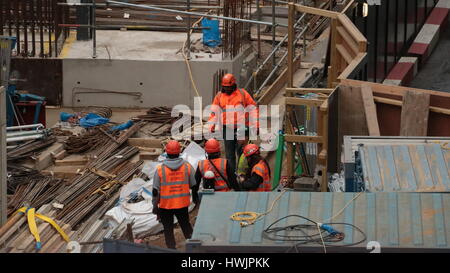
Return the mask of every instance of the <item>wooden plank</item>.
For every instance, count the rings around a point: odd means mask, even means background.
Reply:
[[[400,136],[427,136],[428,123],[429,111],[430,95],[424,93],[412,91],[407,91],[403,98],[403,102],[401,115],[401,119]]]
[[[147,152],[147,151],[139,153],[139,159],[142,160],[153,160],[159,157],[162,153],[162,149],[155,149],[155,151],[151,152]]]
[[[374,101],[378,103],[380,103],[398,106],[402,106],[402,101],[380,97],[374,96]],[[443,114],[450,115],[450,109],[447,109],[438,107],[430,106],[429,109],[433,112]]]
[[[349,48],[353,51],[354,55],[358,55],[359,54],[359,50],[358,46],[355,41],[345,29],[345,28],[341,26],[337,26],[336,29],[339,34],[340,35],[341,35],[342,40],[347,44]]]
[[[342,14],[346,13],[347,10],[353,5],[355,1],[354,0],[350,0],[349,2],[348,0],[348,3],[346,7],[341,11]]]
[[[285,137],[285,141],[288,142],[308,143],[322,143],[323,141],[323,140],[322,136],[312,136],[298,135],[286,134]]]
[[[337,32],[337,19],[332,19],[331,22],[331,26],[330,37],[331,41],[330,58],[330,66],[328,78],[328,88],[332,88],[334,83],[338,77],[338,59],[336,46],[338,33]]]
[[[68,154],[66,150],[63,150],[57,153],[51,152],[53,153],[51,153],[54,159],[57,160],[61,160],[67,156]]]
[[[374,93],[378,93],[390,95],[402,96],[408,91],[418,91],[424,93],[441,97],[450,97],[450,93],[446,92],[421,89],[407,87],[401,86],[388,85],[363,81],[353,80],[351,79],[341,78],[341,84],[351,86],[360,87],[363,85],[369,85],[372,89]]]
[[[157,139],[147,138],[129,138],[128,141],[128,145],[138,147],[157,148],[162,148],[161,140]]]
[[[317,15],[326,17],[331,18],[339,18],[337,17],[341,14],[340,13],[323,9],[306,6],[298,4],[295,4],[295,9],[299,12]]]
[[[32,158],[34,161],[34,168],[39,171],[40,171],[48,167],[53,164],[53,157],[52,153],[56,154],[63,150],[65,146],[61,143],[54,143],[49,147],[45,149],[42,153],[37,156]]]
[[[350,34],[359,45],[359,52],[366,52],[367,46],[367,40],[364,36],[356,27],[350,19],[344,14],[340,14],[337,18],[342,25],[345,26],[346,31]]]
[[[326,99],[322,104],[319,109],[320,111],[324,112],[328,111],[328,99]]]
[[[339,90],[339,122],[338,120],[340,134],[339,139],[341,139],[345,135],[362,135],[360,136],[368,135],[368,130],[364,110],[361,94],[360,88],[340,85]]]
[[[84,158],[85,159],[73,159],[59,160],[55,160],[55,165],[58,166],[83,166],[87,164],[88,163],[88,159]]]
[[[366,57],[367,53],[359,53],[345,69],[338,75],[337,79],[342,83],[342,80],[347,78],[358,66],[365,57]]]
[[[329,88],[286,88],[286,93],[293,94],[299,94],[318,93],[323,93],[328,94],[332,93],[335,89]]]
[[[347,64],[350,64],[353,60],[352,56],[350,54],[345,48],[342,44],[337,44],[336,47],[337,50],[343,58]]]
[[[296,98],[292,97],[286,97],[285,100],[286,105],[293,105],[300,106],[305,105],[315,107],[320,107],[324,101],[325,100],[313,99]]]
[[[345,29],[345,28],[341,26],[337,26],[337,31],[341,36],[354,53],[356,55],[359,53],[359,49],[357,44],[356,43],[356,42],[349,34]]]
[[[373,97],[372,89],[368,86],[366,85],[361,88],[361,93],[367,124],[368,129],[370,137],[371,136],[380,136],[380,131],[377,116],[376,108],[375,103]]]

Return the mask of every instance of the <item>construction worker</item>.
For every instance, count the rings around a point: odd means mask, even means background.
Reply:
[[[201,180],[203,179],[203,188],[210,188],[204,185],[207,180],[212,180],[214,184],[213,185],[215,191],[225,192],[233,189],[237,190],[238,186],[236,182],[236,177],[226,159],[221,158],[220,143],[215,139],[209,139],[205,144],[205,150],[207,154],[207,159],[199,162],[198,167],[196,171],[195,178],[198,185],[200,185]],[[211,172],[214,175],[208,176],[207,172]]]
[[[210,131],[214,133],[217,130],[222,130],[225,144],[226,157],[234,174],[236,167],[236,156],[239,157],[241,155],[243,146],[246,142],[246,138],[249,134],[251,129],[252,135],[256,135],[259,127],[258,118],[258,109],[256,103],[250,94],[244,89],[237,88],[236,79],[232,74],[225,74],[222,79],[222,90],[214,98],[211,109],[212,111],[209,121],[210,125]]]
[[[176,245],[174,234],[174,214],[177,218],[184,236],[187,240],[191,237],[193,230],[189,220],[188,208],[190,204],[190,188],[192,188],[193,202],[198,203],[198,198],[193,168],[190,164],[179,157],[181,151],[181,147],[179,141],[171,140],[166,144],[165,149],[168,158],[160,165],[158,165],[153,180],[153,212],[163,222],[165,241],[168,248],[175,249]]]
[[[247,158],[249,166],[251,170],[251,174],[250,178],[239,184],[242,190],[253,191],[271,191],[272,186],[270,181],[271,177],[269,164],[267,162],[260,154],[259,147],[254,144],[249,144],[244,147],[243,154]]]

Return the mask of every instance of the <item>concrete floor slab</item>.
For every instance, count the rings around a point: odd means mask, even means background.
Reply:
[[[151,31],[130,31],[108,30],[98,30],[96,33],[96,47],[97,59],[116,60],[165,61],[179,61],[184,59],[181,53],[181,49],[187,37],[186,33]],[[75,40],[66,44],[65,54],[61,58],[68,59],[92,59],[93,49],[93,41],[79,41]],[[200,56],[196,61],[222,61],[222,54],[199,53],[194,54]],[[191,36],[191,41],[195,41],[202,38],[202,33],[193,33]]]
[[[435,49],[427,61],[421,69],[418,74],[411,83],[410,86],[416,88],[450,92],[450,58],[449,60],[450,52],[450,29],[447,29],[441,36],[440,40]]]

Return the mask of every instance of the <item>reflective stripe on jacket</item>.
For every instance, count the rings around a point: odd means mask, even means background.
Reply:
[[[190,202],[190,191],[189,178],[191,170],[189,167],[188,163],[184,163],[177,170],[173,170],[163,165],[159,165],[157,168],[158,175],[160,179],[160,194],[159,207],[165,209],[177,209],[189,206]]]
[[[268,168],[264,161],[261,160],[261,161],[256,164],[252,169],[252,174],[255,173],[263,178],[263,181],[255,191],[263,192],[266,191],[271,191],[272,186],[270,181],[270,177]]]
[[[249,93],[244,89],[237,89],[229,95],[222,92],[219,92],[215,97],[212,104],[211,110],[212,112],[210,116],[209,121],[212,127],[217,121],[217,117],[214,112],[221,112],[220,121],[222,125],[241,124],[257,128],[259,126],[258,119],[258,109],[256,103]],[[246,106],[248,111],[246,113],[245,111]]]
[[[215,191],[230,191],[226,182],[220,175],[213,166],[212,167],[209,161],[210,160],[203,160],[199,162],[199,169],[201,173],[202,177],[204,177],[206,171],[210,170],[211,171],[215,174]],[[225,178],[228,179],[226,169],[227,160],[222,158],[214,158],[216,159],[211,159],[211,160],[216,167]]]

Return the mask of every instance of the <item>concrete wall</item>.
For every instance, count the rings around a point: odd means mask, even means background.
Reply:
[[[145,108],[162,105],[167,106],[173,106],[179,104],[186,104],[193,108],[193,98],[196,94],[190,82],[187,67],[185,61],[155,61],[114,60],[77,59],[63,59],[63,105],[68,107],[75,106],[101,105],[115,107]],[[203,98],[204,107],[211,103],[213,96],[213,75],[220,69],[226,69],[237,76],[240,84],[239,76],[241,72],[243,60],[251,53],[251,48],[240,54],[232,61],[210,61],[202,59],[192,59],[191,66],[195,81],[200,94]],[[131,96],[126,94],[108,93],[100,90],[124,92],[142,92],[142,97]],[[81,91],[90,93],[76,93]]]

